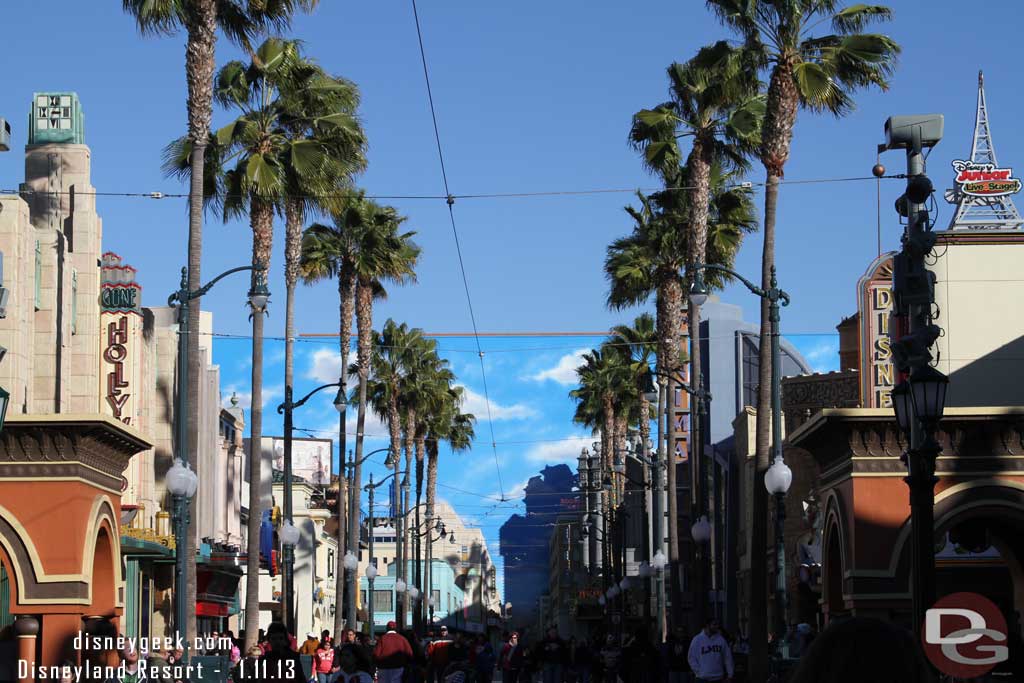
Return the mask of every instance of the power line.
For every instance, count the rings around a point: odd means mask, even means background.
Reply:
[[[501,199],[585,196],[608,194],[632,194],[636,192],[681,191],[696,189],[691,186],[682,185],[669,187],[602,188],[575,190],[549,190],[518,192],[488,192],[462,195],[454,194],[437,195],[433,194],[373,194],[359,195],[352,193],[333,193],[294,195],[294,198],[315,200],[364,198],[378,200],[446,200]],[[188,199],[189,193],[154,191],[110,191],[42,190],[0,189],[0,194],[28,196],[67,196],[74,195],[81,196],[148,199],[152,200],[175,199]],[[877,179],[873,176],[862,176],[781,180],[778,185],[794,185],[792,186],[859,182],[873,180],[901,180],[907,177],[902,174],[893,174]],[[745,189],[762,188],[767,184],[761,180],[727,184],[724,189]],[[237,198],[242,195],[228,194],[223,198]]]
[[[418,12],[415,0],[411,0],[429,104],[448,210],[468,306],[478,352],[491,441],[499,487],[502,499],[505,499],[499,459],[497,454],[491,407],[488,390],[484,360],[484,353],[482,349],[466,272],[453,210],[455,199],[451,194],[445,168],[443,152],[436,115]]]

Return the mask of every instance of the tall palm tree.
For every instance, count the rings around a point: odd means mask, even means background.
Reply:
[[[359,101],[359,92],[354,84],[343,78],[330,76],[313,63],[301,59],[294,65],[294,75],[287,80],[290,86],[282,91],[283,107],[286,113],[282,118],[283,130],[293,142],[323,152],[322,165],[307,168],[301,165],[302,156],[289,155],[283,160],[286,172],[287,194],[285,205],[284,271],[286,288],[285,317],[285,392],[290,397],[294,386],[295,286],[307,263],[303,258],[303,227],[307,213],[334,213],[344,208],[352,190],[353,175],[365,168],[365,138],[355,114]],[[346,437],[345,421],[346,413],[344,409],[339,417],[339,475],[344,473]],[[344,552],[343,508],[339,502],[338,546],[340,552]],[[339,633],[343,625],[343,612],[339,603],[335,611],[335,632]],[[337,601],[342,601],[344,581],[343,571],[339,561]]]
[[[794,126],[800,108],[816,112],[827,111],[838,117],[854,109],[853,92],[873,85],[886,90],[901,47],[889,36],[863,32],[873,21],[888,21],[893,14],[887,6],[858,4],[845,7],[837,0],[776,0],[772,2],[750,2],[746,0],[706,0],[711,11],[747,45],[758,52],[760,62],[769,72],[766,112],[759,155],[766,172],[762,266],[762,288],[768,290],[775,261],[775,232],[779,187],[790,152]],[[756,461],[753,494],[752,548],[764,548],[767,537],[767,494],[761,482],[769,464],[770,356],[768,302],[762,298],[759,350],[759,383],[756,432]],[[755,680],[767,676],[767,643],[761,636],[767,632],[767,568],[764,562],[753,562],[751,576],[751,633],[755,635],[752,641],[751,675]],[[815,31],[826,24],[834,33],[816,36]]]
[[[373,412],[388,423],[390,442],[390,450],[393,455],[396,494],[400,496],[406,481],[400,480],[402,443],[402,429],[403,417],[399,409],[403,402],[403,392],[410,370],[406,365],[409,355],[407,349],[422,338],[422,330],[409,328],[406,323],[398,324],[388,318],[379,334],[374,333],[373,352],[371,363],[372,377],[368,382],[367,393]],[[407,545],[404,533],[396,548],[397,577],[405,579]],[[400,604],[396,610],[396,616],[399,623],[405,625],[404,604]],[[410,464],[410,453],[406,451],[406,473]]]
[[[304,231],[301,246],[300,271],[304,282],[309,285],[328,279],[337,279],[339,296],[339,351],[341,359],[341,380],[344,386],[348,378],[348,366],[354,310],[355,273],[352,256],[358,244],[356,235],[362,224],[362,193],[347,196],[340,208],[333,214],[333,225],[313,224]],[[335,633],[340,633],[344,626],[345,613],[343,606],[346,584],[344,567],[339,563],[336,579]],[[341,480],[345,480],[345,465],[347,434],[347,403],[339,415],[339,471]],[[344,553],[351,520],[351,504],[343,509],[339,504],[339,510],[337,538],[339,553]],[[358,502],[358,491],[350,491],[349,495]],[[350,525],[359,528],[358,519]]]
[[[675,196],[669,190],[650,197],[638,193],[640,208],[625,207],[635,224],[631,234],[613,241],[607,248],[604,269],[609,283],[608,306],[617,310],[644,303],[653,295],[655,299],[657,338],[657,367],[660,385],[665,393],[666,405],[670,405],[673,385],[661,380],[665,377],[677,377],[682,370],[685,357],[682,346],[684,287],[682,272],[687,259],[687,235],[657,202],[666,203]],[[670,408],[666,408],[666,477],[668,525],[668,582],[672,605],[679,606],[680,600],[678,527],[677,470],[674,454],[675,439]]]
[[[651,407],[645,396],[651,363],[654,359],[658,340],[654,317],[647,313],[643,313],[635,318],[632,325],[616,325],[611,330],[611,343],[607,348],[622,355],[629,366],[633,377],[633,388],[639,408],[638,431],[643,443],[646,444],[650,434]]]
[[[212,81],[216,64],[215,53],[218,27],[231,42],[251,51],[251,41],[268,27],[287,28],[296,10],[312,10],[318,0],[281,0],[271,3],[244,3],[239,0],[122,0],[123,10],[134,18],[141,33],[152,35],[172,35],[185,28],[187,35],[185,58],[190,175],[188,250],[188,289],[193,292],[201,286],[202,229],[205,188],[206,151],[212,120]],[[199,346],[200,300],[189,301],[188,350],[187,391],[198,394],[200,357]],[[187,606],[196,605],[195,557],[196,551],[194,534],[188,536],[184,550],[189,558],[186,564]],[[198,402],[189,416],[181,416],[189,421],[189,444],[186,449],[191,466],[195,469],[198,438]],[[195,610],[190,606],[183,636],[187,642],[192,642],[196,633]],[[190,516],[196,518],[194,506]]]
[[[475,437],[475,416],[461,411],[464,400],[464,391],[462,387],[450,383],[454,377],[447,368],[447,361],[441,360],[437,365],[439,376],[428,402],[430,407],[426,423],[427,430],[425,439],[427,455],[426,515],[428,523],[427,536],[427,555],[432,558],[432,530],[428,524],[434,519],[438,468],[441,442],[446,442],[453,453],[469,450]],[[432,567],[426,562],[423,588],[425,597],[429,600],[432,594]]]
[[[301,125],[314,129],[323,126],[333,126],[336,119],[333,111],[299,111],[294,90],[318,85],[302,75],[308,66],[297,42],[269,38],[255,51],[249,65],[237,61],[229,62],[218,73],[214,94],[221,106],[238,111],[238,117],[215,134],[218,158],[231,167],[224,171],[222,201],[225,219],[248,214],[253,234],[253,262],[269,267],[273,234],[274,213],[283,211],[296,188],[312,186],[324,175],[348,164],[336,160],[337,144],[331,135],[317,137],[297,137],[288,133]],[[263,311],[253,311],[253,338],[252,399],[250,419],[250,476],[255,488],[250,491],[246,611],[247,643],[258,628],[259,601],[258,590],[258,527],[262,504],[259,488],[261,466],[263,355]],[[253,272],[253,287],[261,276]]]
[[[404,284],[415,280],[415,267],[421,250],[412,239],[414,232],[400,233],[398,229],[405,219],[392,207],[381,206],[369,200],[363,200],[363,224],[357,232],[358,245],[351,256],[356,283],[355,298],[357,333],[357,364],[359,377],[355,457],[356,467],[353,473],[353,483],[356,491],[361,491],[361,473],[358,463],[362,460],[367,399],[367,387],[372,357],[372,322],[373,300],[386,296],[384,282]],[[350,520],[350,533],[355,544],[358,538],[358,499],[355,499],[355,520]],[[401,453],[394,450],[392,454],[397,461]],[[350,588],[354,597],[356,588],[350,580]],[[350,604],[350,617],[354,605],[353,600]]]
[[[693,264],[707,263],[708,222],[713,167],[718,166],[744,171],[749,167],[748,159],[760,141],[760,129],[765,107],[764,97],[760,95],[754,51],[730,46],[725,40],[703,48],[685,64],[673,63],[667,70],[672,100],[652,110],[643,110],[635,114],[630,136],[631,144],[644,152],[645,163],[668,183],[680,178],[686,186],[686,215],[680,229],[687,230],[687,285],[691,284]],[[700,306],[687,299],[690,334],[690,379],[692,387],[701,387],[701,346],[699,338]],[[706,496],[703,478],[698,474],[704,464],[691,456],[692,492],[699,497]],[[682,155],[678,142],[681,137],[691,138],[692,144],[682,169],[677,167]],[[700,423],[691,419],[691,441],[696,444],[705,438],[695,428]]]

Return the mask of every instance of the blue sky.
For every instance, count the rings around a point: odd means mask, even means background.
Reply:
[[[665,67],[724,35],[698,0],[576,0],[493,3],[437,0],[418,4],[450,184],[453,194],[644,188],[654,185],[625,141],[632,112],[666,98]],[[33,91],[74,90],[81,96],[93,159],[93,183],[100,192],[182,192],[183,186],[159,174],[162,146],[185,130],[184,37],[141,38],[118,2],[53,0],[43,12],[35,1],[4,2],[5,54],[9,56],[0,95],[0,115],[12,121],[14,153],[0,154],[0,188],[15,188],[22,178],[26,114]],[[869,176],[887,115],[938,111],[946,115],[946,137],[929,160],[937,189],[950,186],[951,160],[969,153],[978,68],[984,68],[996,149],[1004,166],[1024,158],[1024,139],[1012,129],[1024,104],[1017,54],[1024,5],[1006,0],[979,7],[951,0],[892,0],[897,19],[885,29],[905,47],[891,91],[859,94],[857,111],[843,120],[800,114],[787,178],[797,180]],[[480,331],[591,331],[631,319],[635,312],[613,313],[604,308],[605,286],[600,266],[605,244],[630,229],[622,207],[632,199],[629,192],[576,196],[458,200],[455,210],[467,276]],[[443,193],[410,2],[394,0],[362,3],[324,0],[314,15],[297,19],[292,32],[326,68],[358,82],[364,98],[361,113],[370,141],[370,167],[359,182],[373,195],[438,195]],[[818,368],[835,359],[834,325],[855,310],[854,283],[876,254],[876,190],[874,180],[789,186],[781,190],[777,245],[780,282],[794,297],[783,318],[784,332],[824,336],[793,338]],[[484,339],[484,348],[561,347],[486,354],[489,388],[497,406],[529,410],[495,422],[496,440],[560,439],[573,435],[565,386],[552,379],[528,379],[595,341],[565,337],[544,340]],[[466,332],[471,326],[446,206],[441,200],[394,200],[424,249],[417,285],[393,290],[377,310],[378,322],[390,316],[433,332]],[[97,201],[104,224],[104,244],[138,269],[145,305],[160,305],[175,286],[185,256],[186,206],[181,199],[155,200],[109,196]],[[250,260],[250,233],[246,225],[208,218],[203,269],[207,277]],[[223,282],[203,300],[221,334],[245,334],[244,279]],[[296,319],[300,332],[335,331],[336,288],[326,285],[300,289]],[[479,447],[451,472],[450,485],[487,494],[497,491],[490,448]],[[528,455],[548,442],[507,447],[506,489],[522,481],[535,464]],[[890,207],[900,191],[898,181],[885,181],[881,191],[883,248],[897,247],[900,228]],[[216,349],[226,386],[245,388],[247,374],[234,366],[246,352],[219,340]],[[476,356],[461,351],[452,353],[453,364],[467,388],[482,393]],[[757,278],[761,237],[752,234],[739,254],[737,269]],[[499,520],[484,499],[465,495],[465,511],[490,526]],[[756,319],[757,301],[735,286],[722,299],[743,306],[747,319]],[[283,333],[283,296],[276,296],[267,333]],[[299,369],[331,344],[301,343]],[[282,291],[279,242],[272,262],[271,290]],[[892,173],[902,171],[903,159],[894,152],[882,158]],[[473,349],[472,339],[445,339],[441,345]],[[279,386],[277,365],[267,363],[268,387]],[[329,419],[327,404],[319,415],[309,411],[306,425]],[[239,55],[221,42],[218,63]],[[939,224],[949,221],[950,207],[940,203]],[[749,180],[763,181],[763,170],[755,169]]]

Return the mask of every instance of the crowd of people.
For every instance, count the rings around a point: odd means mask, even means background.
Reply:
[[[444,625],[422,637],[391,622],[375,639],[347,628],[336,643],[329,632],[308,633],[301,645],[277,621],[259,634],[258,644],[242,654],[242,641],[228,632],[214,641],[219,645],[201,653],[229,660],[231,683],[470,683],[648,683],[746,683],[749,645],[745,638],[729,635],[713,617],[694,636],[676,628],[659,644],[645,628],[604,633],[591,640],[563,639],[554,627],[533,640],[518,632],[507,633],[496,649],[484,634],[450,633]],[[931,683],[935,678],[913,636],[903,628],[882,620],[859,617],[836,622],[815,639],[813,629],[795,625],[787,636],[787,647],[797,658],[796,667],[786,671],[773,670],[770,681],[796,683]],[[148,653],[121,652],[128,671],[126,677],[109,683],[141,683],[138,668],[162,667],[180,662],[185,654],[179,650]],[[156,683],[179,683],[173,678]]]

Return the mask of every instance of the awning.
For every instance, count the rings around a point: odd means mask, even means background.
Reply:
[[[122,554],[128,556],[145,557],[157,559],[174,558],[174,550],[160,543],[129,536],[121,536],[120,541],[120,545]]]
[[[196,616],[211,617],[225,617],[229,616],[229,604],[201,601],[197,601],[196,606]]]

